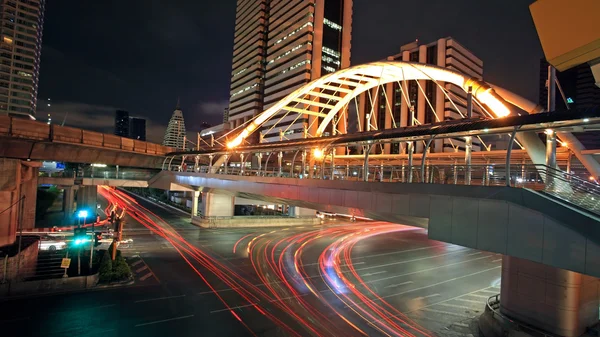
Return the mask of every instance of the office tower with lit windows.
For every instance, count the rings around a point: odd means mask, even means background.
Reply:
[[[303,85],[326,74],[348,67],[350,62],[352,12],[352,0],[295,0],[291,1],[275,0],[238,0],[237,5],[232,74],[228,120],[232,128],[238,127]],[[297,138],[303,136],[303,129],[311,124],[313,116],[289,116],[278,122],[278,127],[286,127],[286,138]],[[278,116],[263,125],[261,131],[266,141],[279,140],[279,130],[270,129],[272,125],[283,116]]]
[[[169,121],[167,128],[165,132],[164,139],[162,144],[166,146],[172,147],[178,150],[185,150],[185,134],[186,136],[185,124],[182,111],[180,107],[178,102],[177,106],[172,115]]]
[[[398,82],[385,84],[367,91],[358,97],[358,125],[361,132],[375,129],[386,129],[413,125],[411,121],[411,108],[415,119],[414,124],[425,124],[462,118],[461,114],[466,116],[466,108],[467,96],[464,90],[451,84],[437,82],[444,88],[446,93],[432,81],[409,81],[401,88]],[[428,44],[421,44],[417,41],[402,46],[399,54],[387,57],[388,61],[405,61],[431,64],[457,71],[471,77],[479,79],[483,79],[483,62],[470,51],[451,37],[446,37]],[[431,146],[430,152],[452,152],[456,150],[464,150],[465,140],[461,138],[437,140]],[[394,143],[385,145],[383,149],[377,148],[377,153],[390,154],[398,154],[406,151],[402,144]],[[479,139],[473,139],[473,150],[479,150],[481,146]],[[474,103],[473,117],[481,116],[481,110]],[[417,143],[415,148],[416,152],[422,152],[423,144]]]
[[[42,46],[42,31],[44,19],[45,0],[0,0],[0,9],[2,13],[0,20],[0,114],[6,114],[25,117],[34,118],[36,110],[40,67],[40,57]]]

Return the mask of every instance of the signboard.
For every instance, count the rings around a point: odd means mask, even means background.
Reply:
[[[69,268],[71,261],[71,259],[69,258],[63,258],[61,264],[61,268]]]

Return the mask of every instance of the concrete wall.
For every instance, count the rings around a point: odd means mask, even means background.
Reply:
[[[29,240],[29,245],[23,247],[21,251],[21,256],[19,259],[19,255],[8,257],[6,268],[6,280],[11,281],[19,281],[31,277],[35,275],[39,251],[38,240]],[[5,263],[4,259],[0,259],[0,263]],[[4,275],[0,275],[0,279],[4,277]]]
[[[320,224],[320,220],[316,217],[306,218],[280,217],[237,216],[229,218],[213,219],[209,219],[201,217],[192,217],[192,224],[205,228],[221,228],[254,227],[279,227],[315,225]]]
[[[221,193],[249,198],[267,199],[277,204],[284,204],[340,213],[346,210],[355,215],[404,224],[429,228],[429,238],[488,251],[510,255],[589,275],[600,276],[600,220],[533,191],[515,188],[427,184],[385,183],[232,176],[218,176],[202,174],[171,172],[162,172],[153,180],[156,184],[168,189],[170,185],[202,187],[203,192]]]
[[[0,297],[37,294],[52,292],[81,290],[93,288],[98,284],[98,274],[93,274],[95,275],[64,278],[51,279],[31,281],[21,282],[11,282],[0,284]]]

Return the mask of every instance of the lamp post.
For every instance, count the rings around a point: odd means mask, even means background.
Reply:
[[[81,218],[83,218],[83,226],[85,226],[85,221],[88,215],[88,214],[87,210],[81,210],[78,212],[78,216],[79,220],[78,225],[81,221]],[[81,275],[81,262],[80,255],[81,247],[82,246],[78,245],[78,275]]]

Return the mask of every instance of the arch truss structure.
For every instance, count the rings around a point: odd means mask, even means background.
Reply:
[[[397,82],[402,95],[402,101],[406,102],[412,115],[411,119],[414,124],[418,123],[414,117],[414,109],[409,98],[408,82],[414,81],[433,112],[437,121],[444,121],[444,112],[436,111],[433,107],[434,102],[430,102],[425,94],[422,81],[433,81],[462,117],[466,117],[456,105],[455,101],[462,98],[453,96],[445,84],[451,84],[472,94],[473,102],[487,117],[494,118],[506,116],[510,114],[506,101],[488,84],[478,79],[469,77],[455,71],[436,66],[419,63],[396,61],[383,61],[354,66],[322,77],[299,88],[260,114],[228,133],[227,148],[233,149],[246,143],[246,139],[255,132],[261,131],[261,135],[268,133],[272,130],[279,131],[282,141],[286,132],[299,118],[305,118],[308,122],[304,129],[304,138],[323,136],[329,128],[334,134],[347,132],[346,122],[349,105],[356,100],[359,95],[371,89],[378,90],[384,84]],[[377,129],[377,121],[367,121],[370,130]],[[396,121],[392,118],[392,125],[396,127]]]

